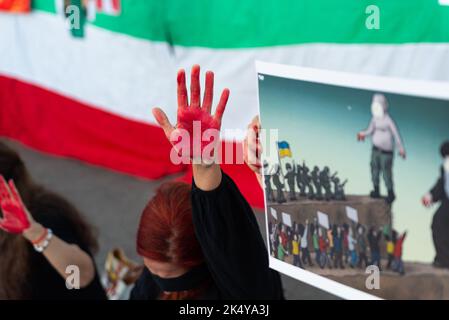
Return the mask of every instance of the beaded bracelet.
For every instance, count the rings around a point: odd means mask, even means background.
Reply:
[[[33,244],[34,248],[37,252],[42,253],[47,249],[53,237],[53,233],[51,229],[47,229],[47,234],[45,238],[45,240],[38,244]]]

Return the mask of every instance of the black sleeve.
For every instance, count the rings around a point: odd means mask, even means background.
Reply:
[[[442,171],[441,176],[430,192],[431,193],[433,202],[437,202],[441,201],[444,197],[444,192],[445,194],[444,188],[443,173]]]
[[[196,234],[202,248],[207,263],[215,283],[224,299],[282,299],[283,295],[279,274],[269,268],[268,257],[268,252],[263,241],[258,225],[251,208],[234,183],[227,175],[223,173],[222,181],[218,188],[212,191],[201,191],[193,181],[192,198],[193,218]]]
[[[160,291],[157,285],[154,281],[149,271],[145,267],[139,279],[136,281],[135,285],[130,294],[130,300],[155,300],[160,295]]]

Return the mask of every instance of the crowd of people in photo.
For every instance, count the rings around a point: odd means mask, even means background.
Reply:
[[[289,262],[300,268],[306,269],[314,267],[333,269],[357,268],[364,269],[368,266],[373,265],[377,266],[380,270],[387,269],[401,274],[405,274],[404,264],[402,258],[403,245],[406,237],[406,232],[400,234],[389,226],[377,227],[372,226],[368,227],[362,224],[353,222],[340,224],[331,224],[328,229],[323,227],[318,223],[318,218],[311,222],[307,219],[304,224],[294,222],[290,226],[276,220],[269,221],[270,239],[270,251],[272,256],[280,260]]]

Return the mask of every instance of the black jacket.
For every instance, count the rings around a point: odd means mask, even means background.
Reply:
[[[210,289],[204,295],[203,299],[283,299],[283,292],[279,274],[269,268],[268,254],[252,209],[229,176],[223,173],[222,183],[215,190],[206,192],[198,189],[193,181],[192,188],[192,206],[193,222],[197,238],[201,246],[213,283]],[[159,296],[160,290],[152,279],[150,273],[146,270],[137,283],[131,294],[131,298],[140,300],[155,299]]]
[[[433,202],[442,202],[442,204],[444,204],[449,205],[449,199],[447,193],[446,195],[445,186],[445,182],[446,184],[445,177],[445,172],[443,168],[441,168],[441,175],[439,179],[430,192],[432,196]]]

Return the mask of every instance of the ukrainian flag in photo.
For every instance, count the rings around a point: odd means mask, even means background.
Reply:
[[[288,157],[292,157],[292,154],[289,143],[285,141],[282,141],[278,142],[278,147],[279,157],[281,158]]]

